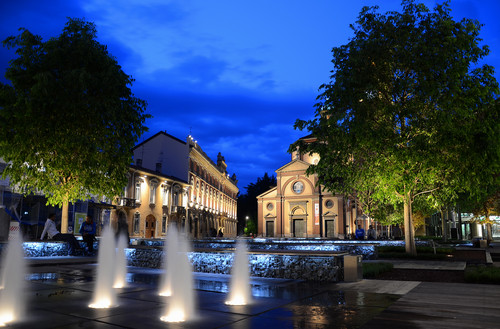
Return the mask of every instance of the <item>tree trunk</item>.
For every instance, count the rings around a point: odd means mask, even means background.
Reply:
[[[488,242],[488,247],[490,243],[493,239],[492,232],[492,226],[491,222],[488,222],[486,225],[487,236],[486,239]]]
[[[404,200],[404,218],[405,240],[405,247],[406,253],[413,255],[417,255],[415,240],[415,234],[412,222],[412,212],[411,197],[410,193],[406,193]]]
[[[440,212],[441,216],[442,234],[443,241],[446,242],[447,240],[447,234],[446,223],[446,219],[445,219],[443,210],[441,208]]]
[[[64,200],[62,206],[61,225],[61,233],[68,233],[68,217],[69,203],[66,198],[66,200]]]

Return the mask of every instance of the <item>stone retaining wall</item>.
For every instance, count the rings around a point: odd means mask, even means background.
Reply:
[[[251,272],[251,276],[275,278],[296,279],[315,281],[327,281],[335,282],[343,280],[343,255],[287,254],[276,254],[268,253],[264,254],[251,252],[248,255]],[[234,255],[232,252],[189,252],[188,256],[195,272],[222,274],[230,274]],[[142,247],[144,248],[130,248],[126,250],[126,253],[129,265],[134,266],[156,268],[161,268],[163,260],[163,250],[155,248]]]
[[[348,253],[352,255],[362,255],[364,259],[372,260],[378,258],[377,249],[377,245],[404,245],[404,241],[367,241],[345,240],[307,239],[267,239],[259,238],[257,239],[247,239],[248,250],[257,252],[264,251],[316,251],[340,253]],[[206,238],[208,239],[196,240],[193,241],[193,249],[214,250],[221,250],[234,249],[236,240],[232,239]],[[132,239],[131,243],[138,246],[161,247],[164,243],[164,239]]]

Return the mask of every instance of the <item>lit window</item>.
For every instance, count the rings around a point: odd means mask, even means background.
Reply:
[[[178,192],[176,191],[173,195],[173,206],[177,206],[179,205],[178,202]]]
[[[168,188],[164,188],[163,191],[163,204],[164,206],[168,205]]]
[[[149,197],[150,204],[155,204],[155,199],[156,195],[157,185],[155,184],[151,184],[150,189],[150,199]]]
[[[140,203],[141,199],[141,182],[136,182],[135,189],[135,195],[136,201]]]

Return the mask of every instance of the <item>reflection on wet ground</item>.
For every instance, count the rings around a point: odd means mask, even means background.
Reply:
[[[191,323],[180,327],[197,328],[337,328],[358,328],[381,312],[397,300],[399,296],[387,294],[366,293],[358,291],[344,291],[336,284],[283,279],[251,278],[253,301],[252,305],[233,307],[224,304],[229,288],[230,275],[195,273],[194,284],[198,301],[199,322]],[[74,326],[78,323],[78,327],[102,325],[136,328],[165,326],[159,320],[161,313],[169,302],[168,298],[158,296],[157,289],[162,270],[129,267],[127,277],[127,287],[120,289],[118,295],[120,306],[108,311],[97,311],[86,307],[92,293],[96,266],[91,264],[79,265],[47,266],[31,268],[32,272],[26,276],[35,294],[27,308],[34,310],[29,318],[15,327],[29,327],[36,323],[37,329],[42,328]],[[68,325],[73,320],[73,325]]]

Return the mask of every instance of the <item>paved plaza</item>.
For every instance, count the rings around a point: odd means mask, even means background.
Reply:
[[[27,319],[9,326],[15,328],[249,328],[451,328],[473,328],[498,327],[500,320],[500,287],[489,285],[438,283],[406,281],[365,280],[351,283],[317,283],[293,280],[258,278],[251,279],[254,302],[247,306],[225,306],[230,276],[198,273],[194,274],[197,320],[181,323],[167,323],[160,321],[170,298],[158,296],[158,284],[161,270],[129,267],[127,278],[128,284],[126,288],[117,289],[118,306],[108,309],[93,309],[88,307],[93,295],[96,267],[93,259],[73,257],[61,258],[31,260],[25,296],[27,300]]]

